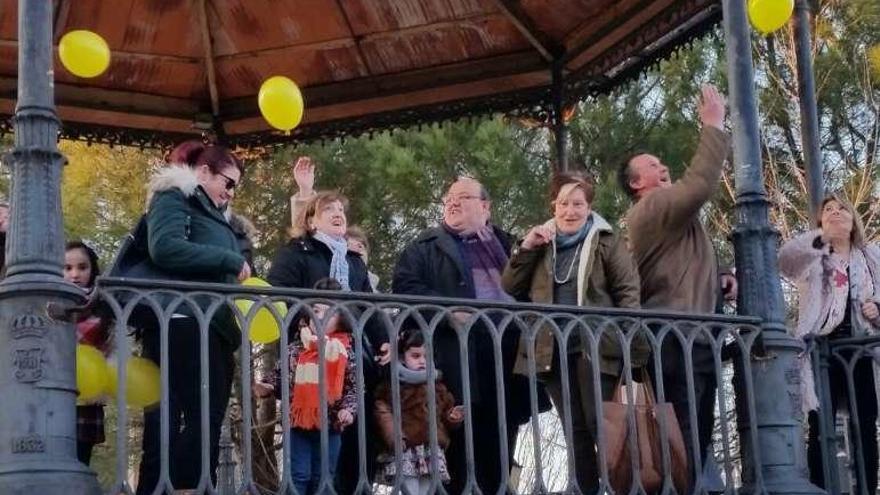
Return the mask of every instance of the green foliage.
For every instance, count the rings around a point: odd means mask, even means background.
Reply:
[[[105,264],[112,260],[123,237],[129,232],[145,209],[146,187],[149,176],[155,168],[155,153],[146,153],[133,148],[122,147],[90,146],[80,142],[63,142],[59,148],[69,158],[63,174],[62,199],[65,232],[68,239],[81,239],[90,244],[96,249]]]

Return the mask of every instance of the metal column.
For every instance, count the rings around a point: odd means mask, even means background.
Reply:
[[[551,92],[552,102],[552,126],[554,139],[556,171],[568,171],[568,132],[564,116],[564,64],[558,61],[554,61],[552,68],[552,88]]]
[[[819,205],[824,195],[823,170],[819,139],[819,126],[811,48],[811,38],[810,19],[811,13],[810,0],[797,0],[793,24],[795,42],[799,103],[800,109],[802,145],[807,182],[810,213],[810,217],[815,221]]]
[[[778,234],[769,223],[769,206],[763,182],[763,172],[751,50],[750,29],[747,20],[746,3],[741,0],[723,0],[724,26],[730,90],[730,112],[733,125],[737,224],[733,233],[739,289],[738,309],[742,314],[761,317],[764,355],[750,360],[755,396],[755,417],[739,417],[741,432],[746,430],[751,421],[755,422],[758,432],[756,446],[749,435],[741,435],[744,493],[766,493],[806,494],[823,493],[806,479],[806,450],[800,417],[799,374],[796,367],[797,353],[803,348],[799,342],[787,334],[785,326],[785,310],[777,267],[777,248]]]
[[[15,115],[15,148],[6,160],[12,169],[11,222],[7,238],[7,277],[0,285],[0,365],[4,371],[0,377],[0,391],[5,399],[0,410],[0,494],[69,493],[98,494],[100,490],[94,473],[76,460],[75,399],[75,330],[71,324],[53,318],[50,305],[67,306],[83,300],[82,291],[64,282],[62,276],[63,237],[60,195],[61,171],[64,159],[56,147],[59,124],[54,107],[53,79],[52,14],[53,2],[42,0],[18,0],[18,100]]]

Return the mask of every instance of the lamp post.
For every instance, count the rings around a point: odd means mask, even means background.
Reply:
[[[802,145],[808,190],[808,201],[811,219],[815,221],[819,205],[824,196],[822,159],[819,140],[819,126],[812,59],[810,33],[810,0],[797,0],[793,22],[797,72],[799,106],[800,108]]]
[[[56,142],[60,123],[55,113],[52,35],[53,2],[42,0],[18,0],[18,99],[14,118],[15,147],[6,158],[12,172],[10,222],[7,238],[7,277],[0,284],[0,389],[4,398],[0,413],[0,494],[68,493],[99,494],[100,490],[95,474],[76,460],[76,435],[75,330],[69,322],[53,318],[51,305],[69,306],[84,300],[84,293],[79,289],[64,282],[62,274],[63,237],[60,195],[61,171],[65,158],[57,151]]]
[[[762,318],[762,341],[765,354],[758,359],[751,359],[751,370],[755,399],[755,416],[739,413],[743,467],[744,493],[798,494],[824,493],[806,479],[806,456],[801,416],[797,354],[802,348],[801,343],[788,335],[785,326],[785,311],[777,265],[778,232],[769,224],[769,204],[763,182],[763,170],[755,92],[750,33],[746,11],[746,2],[739,0],[723,0],[724,27],[729,84],[730,113],[733,126],[737,224],[733,233],[739,289],[738,309],[740,313]],[[750,426],[757,427],[757,437],[748,434]],[[744,373],[744,367],[739,367],[737,373]]]

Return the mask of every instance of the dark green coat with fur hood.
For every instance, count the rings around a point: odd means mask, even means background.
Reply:
[[[199,184],[195,171],[185,166],[171,166],[161,170],[151,180],[149,189],[147,221],[150,259],[162,269],[177,274],[182,280],[219,283],[235,283],[245,261],[241,253],[236,235],[220,209],[216,207]],[[212,324],[230,344],[238,345],[240,340],[238,328],[229,310],[217,312]],[[192,314],[191,310],[181,306],[179,314]]]

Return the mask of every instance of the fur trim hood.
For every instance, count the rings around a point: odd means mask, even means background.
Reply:
[[[254,224],[246,217],[235,212],[230,207],[224,212],[230,225],[234,231],[244,233],[248,238],[253,239],[257,235],[257,230]]]
[[[151,202],[153,195],[159,192],[175,189],[179,189],[184,195],[188,197],[193,195],[199,185],[198,178],[194,170],[184,164],[172,164],[162,168],[151,177],[147,189],[147,206]]]

